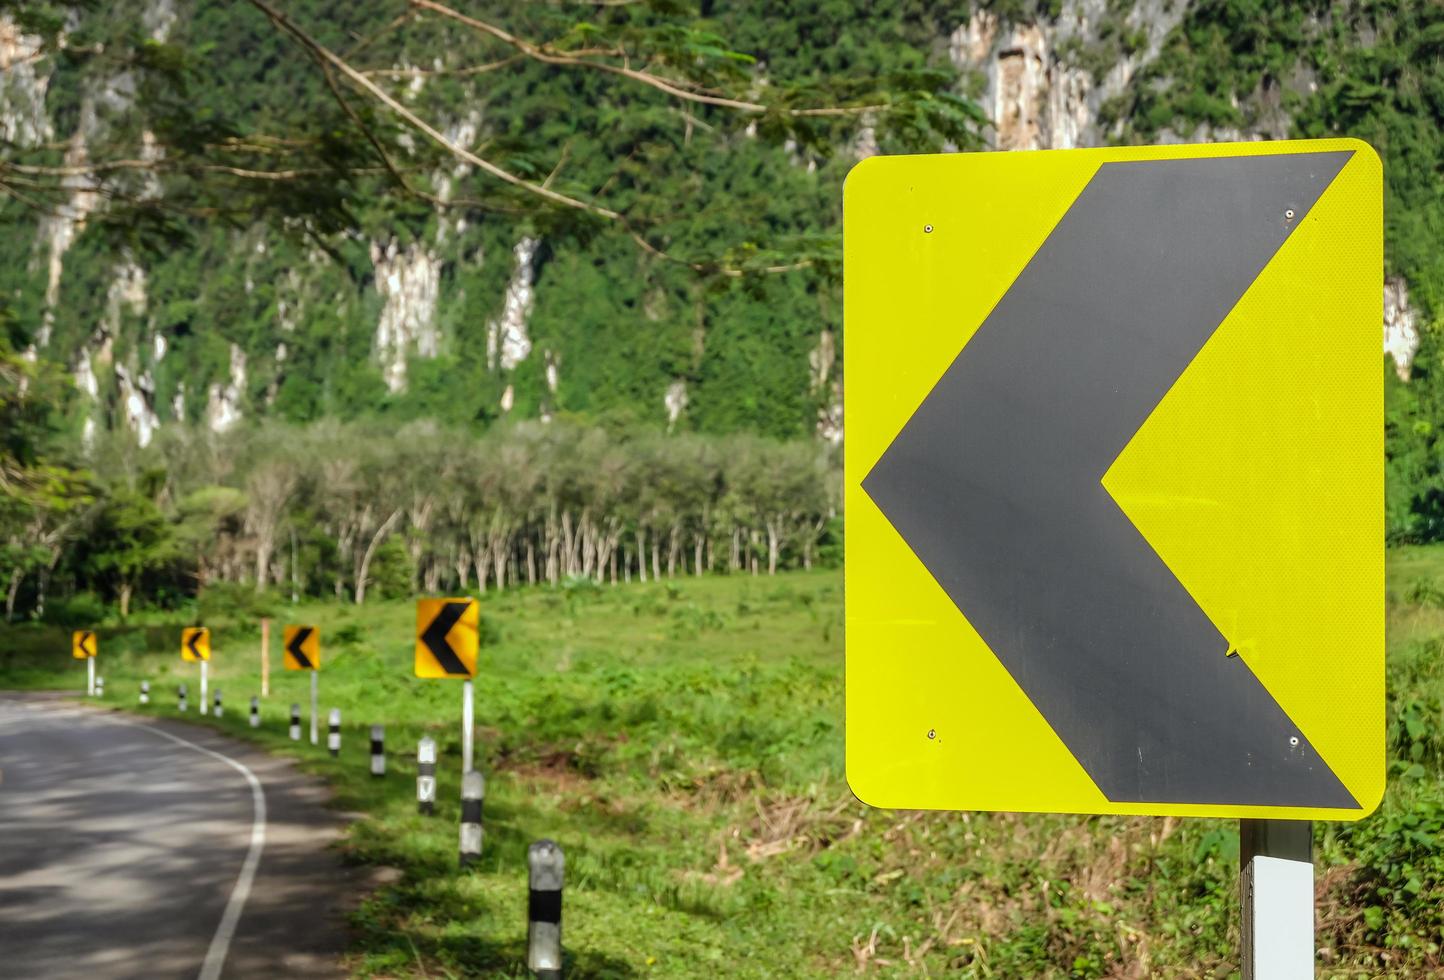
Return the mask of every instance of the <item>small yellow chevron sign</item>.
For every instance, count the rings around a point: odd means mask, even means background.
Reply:
[[[417,603],[417,621],[414,668],[416,676],[422,678],[451,678],[470,679],[475,675],[478,649],[479,606],[475,599],[468,598],[453,599],[420,599]]]
[[[286,670],[319,670],[321,665],[319,631],[317,627],[308,625],[287,625],[284,629],[284,665]]]
[[[1352,139],[869,158],[851,172],[844,191],[844,294],[849,367],[845,416],[847,778],[860,799],[883,807],[1356,820],[1375,808],[1384,788],[1383,398],[1379,333],[1382,314],[1382,171],[1373,149]]]
[[[190,662],[210,661],[211,657],[210,635],[208,628],[200,627],[182,628],[181,655],[184,660]]]
[[[98,641],[96,635],[93,631],[75,631],[72,635],[72,656],[76,659],[84,659],[95,657],[98,651]]]

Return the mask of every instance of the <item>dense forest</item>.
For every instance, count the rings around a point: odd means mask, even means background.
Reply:
[[[1444,353],[1437,330],[1444,307],[1444,9],[1434,2],[985,0],[962,6],[931,2],[527,4],[307,0],[288,3],[0,3],[0,286],[0,538],[0,577],[12,615],[56,615],[72,594],[120,604],[176,603],[216,582],[344,595],[591,577],[742,571],[831,559],[841,531],[834,493],[845,360],[839,285],[840,193],[848,168],[869,153],[1066,147],[1088,144],[1349,135],[1368,139],[1386,160],[1386,275],[1408,343],[1387,359],[1388,535],[1399,542],[1444,536]],[[428,503],[415,497],[418,474],[449,474]],[[497,522],[500,543],[477,535]]]

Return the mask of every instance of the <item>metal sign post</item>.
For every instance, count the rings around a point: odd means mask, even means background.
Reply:
[[[208,665],[208,661],[202,660],[200,664],[200,685],[199,714],[206,715],[208,710],[207,701]]]
[[[1311,980],[1314,976],[1314,880],[1312,858],[1312,822],[1306,821],[1244,819],[1240,821],[1240,887],[1242,910],[1242,980]]]
[[[310,742],[314,745],[318,744],[318,681],[319,675],[317,671],[312,670],[310,676],[311,683],[310,690]]]
[[[472,680],[467,680],[463,683],[462,700],[462,719],[463,775],[471,771],[473,766],[474,708],[473,685]]]
[[[87,668],[88,672],[87,691],[88,696],[95,696],[95,662],[94,658],[87,658]]]

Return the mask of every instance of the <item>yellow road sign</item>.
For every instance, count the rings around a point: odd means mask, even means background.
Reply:
[[[74,631],[72,637],[72,654],[74,659],[85,659],[96,656],[98,651],[98,640],[94,631]]]
[[[287,625],[284,629],[284,665],[286,670],[319,670],[321,663],[318,627],[306,625]]]
[[[425,678],[452,678],[469,679],[475,675],[478,649],[479,606],[473,598],[453,599],[420,599],[417,603],[417,622],[415,652],[415,676]]]
[[[183,659],[189,662],[209,661],[211,657],[210,635],[208,628],[183,628],[182,632],[181,653]]]
[[[1384,783],[1381,163],[1366,143],[1341,140],[874,158],[855,168],[845,187],[846,435],[846,747],[849,784],[864,802],[890,807],[1354,820],[1377,806]]]

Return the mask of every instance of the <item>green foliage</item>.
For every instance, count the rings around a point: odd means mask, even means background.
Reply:
[[[455,684],[415,679],[410,672],[415,608],[408,600],[349,606],[308,601],[285,615],[322,628],[322,704],[343,709],[342,761],[285,738],[287,705],[305,700],[306,676],[274,672],[259,734],[240,715],[210,723],[289,755],[333,783],[340,808],[368,815],[350,826],[347,857],[401,871],[357,909],[351,963],[362,976],[519,975],[524,951],[525,846],[542,835],[560,841],[568,859],[568,947],[573,973],[599,975],[837,976],[857,969],[982,977],[1231,976],[1238,968],[1238,831],[1233,821],[870,810],[851,797],[843,778],[842,576],[831,570],[766,579],[736,574],[614,587],[576,578],[557,589],[490,591],[482,596],[484,643],[477,686],[478,758],[487,776],[486,838],[480,867],[463,874],[455,859],[459,741]],[[1400,600],[1389,609],[1390,786],[1379,812],[1355,824],[1317,824],[1319,974],[1404,979],[1437,973],[1444,903],[1444,770],[1426,753],[1424,776],[1406,775],[1418,743],[1438,748],[1437,698],[1444,683],[1444,622],[1437,608]],[[196,675],[175,657],[176,636],[189,615],[148,610],[102,631],[102,664],[112,697],[129,707],[139,679],[170,685]],[[69,658],[69,632],[29,624],[0,631],[0,683],[76,687],[85,672]],[[215,681],[243,699],[257,683],[258,623],[238,590],[236,614],[212,617]],[[441,746],[437,815],[416,815],[411,746],[425,733]],[[1389,587],[1407,596],[1416,581],[1444,575],[1444,550],[1417,548],[1390,553]],[[387,725],[388,779],[368,776],[366,727]],[[148,709],[169,716],[169,698]]]

